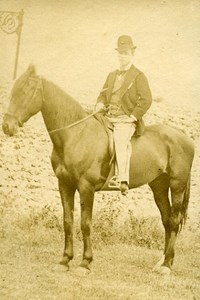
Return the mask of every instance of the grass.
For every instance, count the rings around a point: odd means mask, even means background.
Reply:
[[[75,260],[71,264],[71,270],[68,272],[61,266],[57,264],[60,257],[60,250],[62,246],[60,242],[56,244],[50,242],[45,245],[35,245],[30,247],[29,240],[23,245],[13,244],[8,254],[10,243],[4,243],[5,253],[1,275],[3,281],[1,285],[1,299],[197,299],[200,291],[199,282],[200,278],[198,273],[199,269],[192,266],[195,261],[194,256],[188,260],[188,254],[180,254],[176,262],[176,268],[169,278],[164,278],[151,272],[152,265],[155,263],[160,255],[160,251],[152,250],[142,247],[120,244],[105,246],[99,250],[95,250],[95,260],[92,266],[93,270],[90,275],[83,277],[77,276],[74,271],[80,259],[81,254],[79,253],[75,256]],[[79,241],[75,246],[80,249],[81,245]]]
[[[100,210],[94,219],[93,226],[93,239],[97,245],[103,244],[108,245],[118,243],[124,243],[133,244],[137,246],[144,246],[151,249],[152,248],[162,249],[164,240],[163,237],[163,233],[160,229],[159,222],[160,224],[160,219],[153,217],[149,217],[147,218],[143,217],[137,218],[130,209],[128,212],[128,217],[123,224],[118,225],[118,218],[114,211],[109,217],[109,214],[104,214],[104,210]]]
[[[31,208],[24,214],[17,212],[7,204],[1,211],[2,234],[1,238],[1,267],[0,299],[82,299],[180,299],[198,299],[200,292],[200,238],[197,232],[191,231],[192,229],[185,230],[180,236],[177,245],[177,253],[172,274],[168,277],[163,277],[152,272],[153,265],[159,260],[162,253],[161,249],[163,231],[160,227],[157,218],[136,218],[131,211],[126,221],[118,227],[118,212],[112,208],[109,215],[109,204],[105,211],[101,210],[95,215],[93,234],[94,261],[92,265],[92,272],[87,276],[78,276],[75,271],[82,258],[82,243],[78,224],[75,224],[75,236],[74,240],[75,256],[69,272],[58,263],[62,256],[63,242],[62,218],[56,210],[44,205],[40,211]]]

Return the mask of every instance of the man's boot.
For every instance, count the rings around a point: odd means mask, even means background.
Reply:
[[[122,181],[120,184],[120,188],[122,196],[123,195],[127,195],[128,193],[129,188],[128,185],[127,181]]]

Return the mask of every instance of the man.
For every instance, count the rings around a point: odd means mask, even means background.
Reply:
[[[118,185],[123,195],[128,194],[129,174],[129,168],[132,149],[130,141],[134,133],[138,135],[142,134],[144,130],[144,124],[142,117],[151,106],[152,100],[151,92],[145,75],[132,64],[133,55],[136,47],[134,45],[131,37],[127,35],[123,35],[118,38],[118,45],[116,49],[118,53],[119,66],[119,70],[109,73],[109,74],[97,100],[97,103],[95,107],[95,111],[100,111],[106,108],[107,112],[106,116],[113,125],[114,127],[114,141],[116,153],[117,173],[116,187]]]

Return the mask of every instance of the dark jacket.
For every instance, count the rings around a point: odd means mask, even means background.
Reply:
[[[122,108],[127,115],[134,115],[137,119],[136,134],[141,135],[144,130],[144,123],[142,117],[150,107],[152,102],[152,98],[151,93],[147,79],[143,73],[138,69],[132,65],[125,75],[124,83],[122,84],[120,97],[121,97]],[[110,103],[112,92],[117,74],[117,70],[109,74],[97,100],[97,103],[101,101],[104,105],[108,105]]]

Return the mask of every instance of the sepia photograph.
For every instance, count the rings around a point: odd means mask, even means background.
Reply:
[[[72,300],[97,299],[166,300],[200,300],[200,102],[200,0],[109,0],[0,0],[0,233],[0,299],[5,300],[67,299]]]

